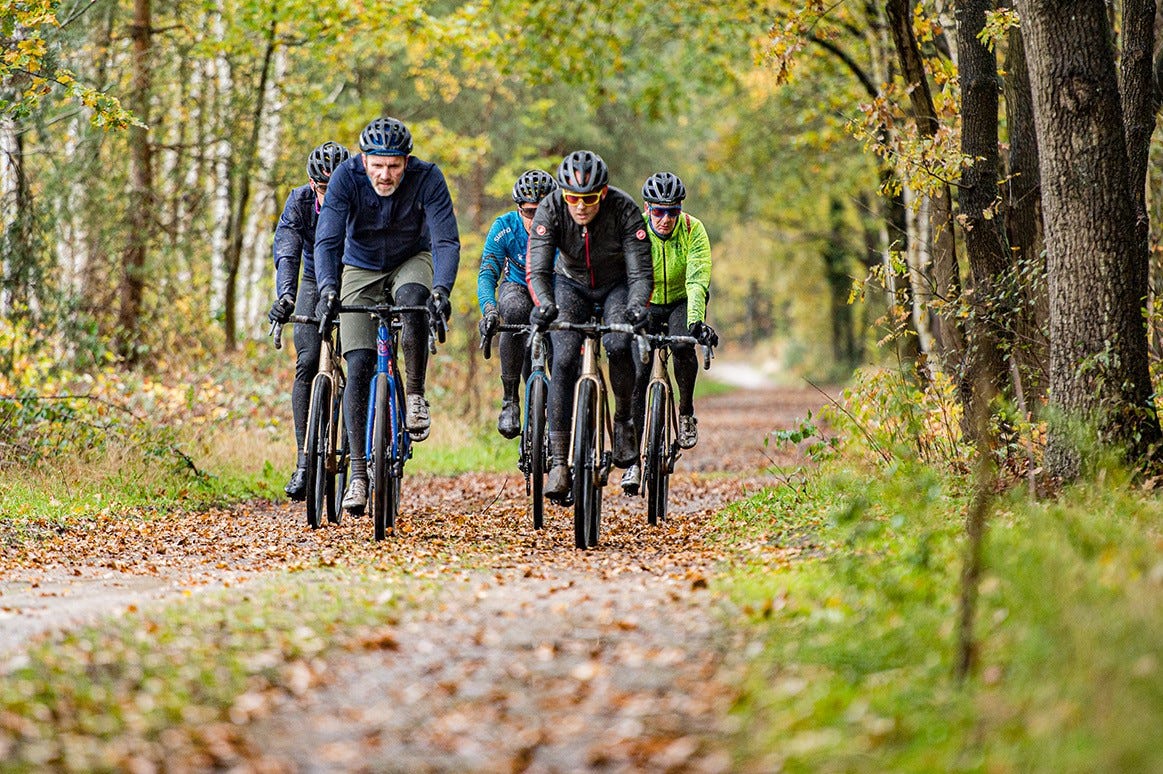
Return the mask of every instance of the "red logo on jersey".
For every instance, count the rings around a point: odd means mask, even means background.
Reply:
[[[546,228],[543,224],[539,224],[536,229],[537,234],[543,236],[548,232]]]
[[[644,229],[639,229],[636,233],[636,237],[640,240],[644,240],[646,237],[646,233]]]

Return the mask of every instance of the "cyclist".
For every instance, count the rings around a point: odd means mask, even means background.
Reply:
[[[335,169],[320,215],[316,238],[316,264],[320,297],[317,316],[331,322],[340,305],[373,305],[387,303],[410,306],[425,306],[446,321],[452,308],[449,299],[460,260],[459,233],[450,192],[438,165],[412,157],[413,138],[405,124],[391,116],[372,120],[359,135],[360,153]],[[342,342],[348,369],[348,384],[344,400],[351,453],[351,480],[342,506],[351,513],[362,512],[367,500],[366,427],[370,387],[375,368],[377,323],[367,314],[345,314],[341,316]],[[425,397],[428,327],[426,313],[403,314],[401,347],[406,366],[406,426],[414,441],[425,441],[430,429],[429,405]],[[339,265],[343,264],[341,288]]]
[[[306,316],[313,313],[318,301],[314,256],[314,248],[317,219],[332,172],[351,155],[345,146],[328,141],[313,149],[307,160],[308,183],[293,189],[288,197],[275,231],[273,251],[276,271],[276,299],[267,316],[272,323],[285,324],[293,313]],[[308,325],[296,325],[293,330],[296,355],[295,375],[291,397],[297,453],[296,467],[284,490],[292,500],[304,500],[306,493],[306,461],[304,446],[312,380],[318,369],[321,343],[318,328]]]
[[[586,322],[598,305],[606,322],[640,325],[646,321],[646,308],[654,284],[648,238],[636,203],[627,193],[608,185],[608,167],[597,153],[581,149],[567,155],[559,165],[556,176],[561,192],[548,197],[539,205],[530,231],[527,273],[535,306],[529,320],[542,329],[558,317],[567,322]],[[553,355],[549,402],[550,471],[544,492],[548,496],[561,497],[571,489],[570,472],[567,464],[572,396],[579,369],[580,334],[555,330],[551,335]],[[625,469],[637,460],[631,408],[635,376],[629,335],[611,333],[602,339],[608,356],[611,389],[616,397],[613,458],[616,465]]]
[[[711,269],[711,252],[709,239],[702,222],[682,209],[687,190],[680,178],[669,172],[658,172],[648,178],[641,189],[645,205],[643,216],[648,224],[655,284],[648,313],[651,330],[661,331],[664,325],[673,336],[688,333],[703,345],[715,346],[718,342],[717,334],[705,321]],[[678,422],[676,442],[681,449],[693,448],[697,441],[697,421],[693,409],[693,391],[698,369],[698,360],[693,346],[675,345],[672,350],[675,379],[678,393]],[[634,393],[635,438],[640,439],[643,430],[646,387],[649,380],[649,366],[636,359],[638,372]],[[626,493],[637,493],[641,480],[641,467],[636,461],[622,477],[621,484]]]
[[[552,175],[542,169],[532,169],[523,173],[513,185],[512,198],[518,207],[494,220],[485,241],[478,277],[477,294],[482,317],[478,327],[482,336],[489,337],[501,320],[513,323],[526,323],[533,306],[525,276],[528,232],[539,202],[558,187]],[[519,387],[526,358],[523,344],[518,334],[502,332],[498,338],[503,392],[502,406],[497,425],[498,432],[505,438],[514,438],[521,433],[519,398]]]

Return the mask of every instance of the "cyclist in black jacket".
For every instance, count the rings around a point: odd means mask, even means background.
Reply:
[[[308,184],[294,188],[289,195],[275,231],[273,250],[276,273],[276,300],[267,314],[272,323],[285,324],[293,313],[305,316],[313,315],[318,299],[314,261],[314,247],[317,219],[332,172],[341,163],[350,157],[348,149],[336,142],[326,142],[313,149],[307,160]],[[296,367],[291,397],[297,452],[296,468],[285,488],[286,493],[292,500],[304,500],[306,493],[306,463],[304,446],[312,380],[318,369],[321,344],[318,328],[310,325],[294,325]]]
[[[641,326],[646,320],[648,303],[653,289],[653,268],[650,245],[641,212],[631,196],[608,185],[608,167],[599,155],[589,150],[577,150],[564,158],[555,174],[560,188],[541,201],[530,230],[526,276],[535,305],[529,320],[542,329],[555,319],[571,322],[587,322],[596,306],[601,308],[603,321]],[[547,496],[561,497],[569,491],[571,484],[567,462],[572,396],[578,373],[581,334],[556,330],[551,334],[553,357],[549,402],[550,473],[544,490]],[[611,389],[615,397],[613,457],[616,465],[625,469],[637,461],[637,452],[632,416],[632,404],[635,376],[629,335],[609,334],[602,339],[608,358]]]

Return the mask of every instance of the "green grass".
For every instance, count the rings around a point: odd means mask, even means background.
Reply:
[[[756,655],[738,713],[742,725],[737,752],[749,766],[794,771],[1163,771],[1163,746],[1156,744],[1163,717],[1163,504],[1120,481],[1071,489],[1054,503],[1032,504],[1016,493],[997,504],[988,535],[977,631],[980,642],[980,668],[963,686],[953,678],[964,500],[957,484],[927,468],[903,468],[890,472],[819,474],[798,494],[787,488],[768,491],[723,514],[725,531],[796,548],[800,554],[788,563],[749,566],[734,573],[729,587],[753,626]]]
[[[208,769],[229,741],[231,724],[266,712],[280,696],[297,695],[318,683],[325,670],[321,660],[336,648],[395,648],[392,627],[403,599],[385,590],[384,577],[374,571],[349,568],[286,574],[259,585],[211,593],[80,630],[31,646],[25,662],[0,679],[0,771],[58,770],[69,771],[121,771],[139,767],[147,761],[183,769]]]

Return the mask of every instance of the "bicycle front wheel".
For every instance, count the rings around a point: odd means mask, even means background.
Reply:
[[[375,540],[380,541],[385,539],[391,505],[392,484],[390,477],[391,420],[389,414],[388,377],[384,372],[376,375],[373,387],[375,391],[374,406],[372,421],[372,458],[370,467],[371,481],[371,499]]]
[[[331,382],[321,373],[314,378],[311,394],[305,443],[306,469],[306,497],[307,523],[313,529],[318,529],[321,525],[324,511],[330,508],[327,495],[327,484],[329,480],[327,469],[327,446],[331,416]]]
[[[330,522],[337,525],[341,523],[342,513],[342,501],[348,481],[350,453],[343,412],[343,388],[334,389],[332,405],[332,419],[329,435],[328,453],[330,457],[327,491],[327,515]]]
[[[591,539],[591,532],[594,526],[593,510],[600,505],[596,502],[596,471],[597,465],[595,435],[597,429],[595,384],[588,380],[580,383],[578,389],[577,410],[574,418],[573,479],[575,546],[581,550],[596,544],[596,535]]]
[[[665,518],[667,507],[669,469],[666,459],[666,412],[667,406],[665,385],[657,383],[651,386],[647,404],[647,444],[645,464],[645,479],[647,491],[648,523],[654,525]]]
[[[543,494],[546,456],[546,383],[543,377],[532,377],[526,408],[527,412],[525,443],[530,479],[530,503],[534,528],[539,531],[544,526],[544,498]]]

